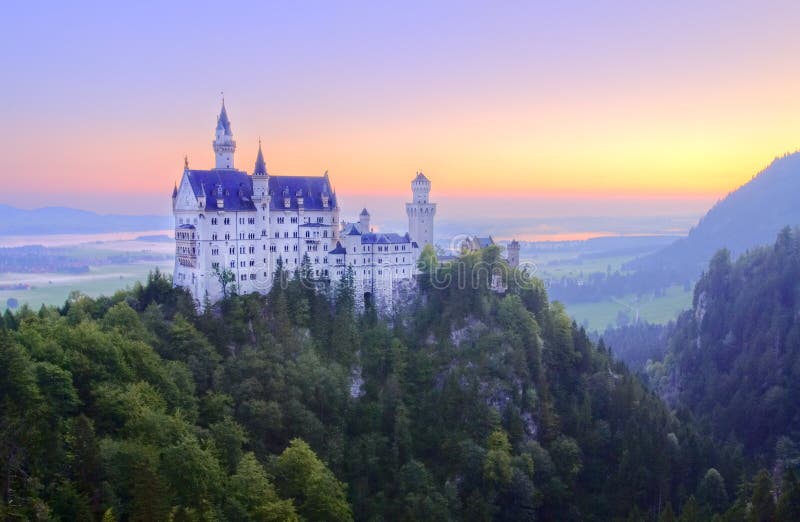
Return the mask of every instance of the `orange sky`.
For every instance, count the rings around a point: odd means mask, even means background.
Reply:
[[[154,21],[146,8],[115,12],[113,7],[37,14],[18,5],[9,14],[12,29],[0,38],[20,51],[3,58],[9,81],[0,86],[10,124],[0,128],[5,153],[0,156],[0,180],[6,188],[0,202],[26,207],[59,204],[130,213],[168,213],[171,185],[180,175],[184,153],[196,169],[213,166],[211,145],[220,89],[224,89],[238,149],[237,167],[252,170],[258,136],[262,136],[269,171],[282,174],[319,174],[328,169],[339,193],[404,195],[416,169],[423,169],[433,182],[434,194],[443,198],[474,197],[703,198],[710,202],[742,184],[776,156],[800,148],[800,39],[797,35],[800,9],[795,1],[755,2],[736,1],[651,6],[633,2],[569,2],[559,6],[511,6],[487,11],[485,4],[454,4],[460,8],[411,3],[400,9],[366,4],[330,7],[323,3],[307,13],[274,3],[263,13],[257,4],[221,12],[209,7],[169,7]],[[223,43],[209,36],[220,25],[232,29]],[[263,20],[259,31],[240,30],[253,18]],[[190,20],[192,31],[173,31]]]

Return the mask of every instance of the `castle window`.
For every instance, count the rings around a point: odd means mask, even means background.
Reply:
[[[276,252],[277,250],[276,246],[275,245],[271,245],[270,248],[270,252]]]
[[[284,224],[285,218],[283,217],[277,217],[277,223],[280,224]]]
[[[255,248],[254,246],[250,246],[249,249],[249,253],[253,254],[254,252],[255,254]]]
[[[212,255],[219,255],[219,249],[217,248],[213,248],[212,251]]]
[[[225,240],[229,240],[230,239],[230,235],[231,234],[227,233],[225,235]]]
[[[305,233],[305,237],[308,238],[310,237],[310,231],[306,231]]]
[[[293,237],[296,238],[298,237],[298,232],[296,231],[294,232],[293,233]]]
[[[214,233],[212,235],[212,240],[216,241],[217,239],[217,235],[218,234]]]
[[[234,255],[235,253],[235,247],[230,247],[229,249],[229,253],[230,255]]]
[[[298,222],[298,218],[296,217],[291,217],[290,220],[292,224],[297,224]]]
[[[257,274],[253,273],[249,275],[251,280],[255,280],[257,276],[255,275]]]
[[[276,231],[274,235],[275,238],[279,238],[280,237],[280,233]]]
[[[324,222],[324,218],[322,217],[318,217],[317,219],[317,223],[322,224]]]
[[[289,251],[289,245],[285,245],[284,247],[284,251],[287,252]]]
[[[212,269],[216,270],[219,269],[219,263],[217,262],[213,262],[212,265]]]
[[[229,225],[230,223],[230,218],[224,218],[224,223],[225,225]]]
[[[245,281],[246,281],[247,276],[245,275],[247,274],[243,274],[240,276],[240,280]]]
[[[218,224],[217,223],[217,218],[215,217],[214,216],[211,220],[211,224],[214,225]]]
[[[230,261],[230,268],[235,268],[235,261],[231,260],[233,261]]]

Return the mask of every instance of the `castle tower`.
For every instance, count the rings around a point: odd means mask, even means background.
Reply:
[[[223,99],[220,115],[218,116],[213,145],[216,160],[215,169],[234,169],[234,154],[236,147],[231,128],[230,121],[228,117]]]
[[[520,258],[520,245],[518,241],[512,240],[507,246],[507,261],[510,267],[515,268],[519,268]]]
[[[256,201],[265,201],[268,195],[268,180],[269,176],[264,159],[261,145],[261,141],[259,138],[259,147],[252,177],[253,187],[253,199]]]
[[[409,222],[409,233],[413,241],[417,243],[420,249],[429,244],[433,245],[434,223],[434,219],[436,211],[436,203],[429,203],[429,196],[431,187],[431,183],[420,170],[411,184],[412,192],[412,203],[406,203],[406,210]]]
[[[365,207],[361,212],[359,216],[359,230],[362,234],[370,232],[370,222],[371,218],[369,213]]]

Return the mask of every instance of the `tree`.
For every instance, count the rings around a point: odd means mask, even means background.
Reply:
[[[776,522],[787,522],[800,520],[800,482],[795,471],[791,469],[784,472],[781,495],[778,500],[776,515]]]
[[[484,476],[487,481],[502,484],[507,484],[511,482],[512,475],[511,460],[511,447],[506,433],[502,430],[495,430],[490,435],[487,442],[487,450],[484,462]]]
[[[686,502],[683,507],[680,518],[679,517],[679,522],[702,522],[702,518],[699,507],[696,500],[694,496],[691,496]]]
[[[298,514],[308,520],[331,521],[347,521],[353,519],[350,507],[346,500],[345,485],[339,482],[308,445],[302,439],[293,439],[290,444],[276,460],[273,468],[277,487],[282,497],[295,499]]]
[[[772,489],[773,487],[771,479],[767,471],[762,469],[755,477],[750,510],[748,517],[749,522],[770,522],[774,521],[776,508]]]
[[[279,499],[263,468],[253,453],[246,453],[239,462],[235,473],[230,477],[229,486],[229,495],[240,504],[252,520],[267,522],[291,522],[299,520],[292,501]]]
[[[221,286],[223,294],[223,299],[227,299],[228,295],[229,285],[236,286],[231,284],[234,283],[236,279],[234,272],[226,268],[220,268],[220,265],[217,265],[214,269],[214,274],[219,282]],[[235,292],[235,288],[231,288],[231,293]]]
[[[718,471],[713,468],[709,468],[699,486],[697,496],[700,505],[709,509],[711,513],[722,513],[727,506],[728,500],[724,480]]]
[[[659,517],[658,522],[675,522],[675,515],[671,503],[667,502],[662,511]]]

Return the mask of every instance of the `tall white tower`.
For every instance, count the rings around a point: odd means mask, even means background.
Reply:
[[[421,250],[426,245],[433,244],[434,223],[434,219],[436,211],[436,203],[429,203],[429,196],[431,188],[431,183],[420,170],[417,174],[411,184],[413,201],[410,203],[406,203],[406,210],[409,222],[409,233],[413,241],[417,242]]]
[[[236,148],[236,144],[233,138],[230,122],[228,117],[223,98],[221,112],[218,118],[213,144],[216,160],[215,168],[220,169],[234,169],[234,153]]]

